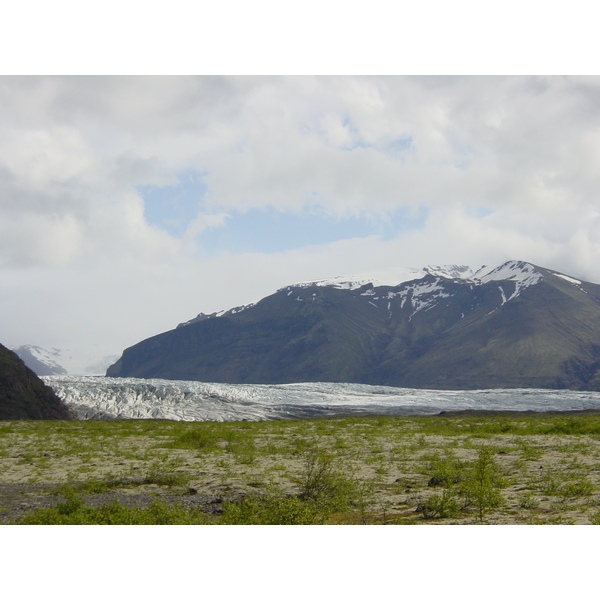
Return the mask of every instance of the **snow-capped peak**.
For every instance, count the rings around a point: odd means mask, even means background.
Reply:
[[[344,290],[357,290],[370,283],[375,288],[386,286],[396,287],[413,281],[404,292],[404,296],[411,290],[411,302],[420,309],[430,305],[436,297],[447,297],[442,289],[440,280],[461,280],[475,286],[494,281],[510,281],[515,284],[514,289],[506,290],[501,287],[500,292],[504,303],[516,297],[525,289],[540,282],[545,276],[533,265],[526,262],[511,260],[497,267],[483,266],[475,271],[470,266],[453,264],[445,265],[429,265],[420,269],[403,267],[348,276],[336,276],[325,279],[305,281],[279,288],[276,292],[286,292],[290,295],[296,290],[313,286],[328,287]],[[250,308],[254,304],[251,304],[209,314],[200,313],[197,317],[179,325],[181,327],[207,319],[229,316]],[[428,276],[436,277],[437,282],[423,284],[420,280]],[[427,301],[420,299],[427,296]],[[373,295],[369,291],[365,295]]]
[[[542,281],[545,276],[533,265],[526,262],[510,260],[497,267],[482,266],[475,271],[466,265],[428,265],[421,269],[407,268],[397,269],[353,276],[340,276],[321,280],[302,282],[283,288],[277,291],[287,291],[288,295],[295,289],[317,286],[325,286],[339,289],[356,290],[370,283],[375,288],[383,286],[397,287],[402,284],[409,284],[401,295],[411,291],[411,303],[415,306],[417,311],[431,305],[435,298],[448,296],[439,286],[442,280],[461,280],[472,285],[478,286],[491,282],[499,282],[499,289],[503,304],[519,296],[523,290]],[[436,277],[437,283],[424,285],[419,281],[427,276]],[[501,281],[509,281],[514,285],[506,289],[502,286]],[[373,288],[362,295],[374,295],[375,291]]]
[[[385,286],[390,286],[394,287],[403,283],[420,279],[428,275],[445,279],[459,279],[472,282],[477,284],[489,281],[507,279],[522,282],[526,287],[535,283],[543,277],[532,264],[516,261],[509,261],[498,267],[483,266],[476,271],[465,265],[428,265],[421,269],[411,268],[399,268],[350,276],[338,276],[325,279],[301,282],[281,288],[277,291],[286,291],[296,288],[304,288],[314,286],[326,286],[341,289],[356,290],[370,282],[374,287]]]
[[[490,269],[486,266],[481,267],[478,271],[475,272],[472,279],[477,284],[483,284],[493,281],[512,281],[515,285],[514,290],[507,299],[504,289],[500,288],[500,292],[504,303],[517,297],[525,289],[540,282],[544,279],[544,275],[532,264],[525,262],[512,260],[508,261],[497,267]]]
[[[425,270],[400,267],[400,268],[348,276],[337,276],[325,279],[300,282],[281,288],[276,291],[287,291],[296,288],[304,288],[313,286],[328,287],[333,287],[339,289],[344,289],[355,290],[369,283],[376,287],[383,286],[396,286],[405,282],[423,278],[427,273]]]
[[[473,271],[469,266],[461,265],[445,265],[441,266],[432,265],[424,267],[423,271],[435,276],[450,279],[471,279],[473,275]]]
[[[544,277],[542,273],[532,264],[520,261],[508,261],[495,268],[489,269],[485,266],[474,273],[473,279],[482,283],[493,281],[509,280],[517,283],[517,287],[524,288],[539,283]]]
[[[67,375],[66,369],[56,361],[62,359],[61,351],[55,348],[48,350],[32,345],[23,345],[13,350],[23,361],[26,365],[38,375]]]

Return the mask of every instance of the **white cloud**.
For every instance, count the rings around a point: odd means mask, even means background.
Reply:
[[[600,226],[597,194],[600,187],[600,78],[412,77],[152,77],[2,77],[0,83],[0,310],[8,317],[0,329],[0,342],[46,346],[98,344],[97,358],[120,352],[124,346],[204,312],[253,301],[289,282],[398,265],[421,266],[428,263],[461,262],[475,266],[515,257],[600,282]],[[399,208],[428,211],[425,226],[387,241],[375,236],[270,254],[207,254],[201,252],[202,232],[211,227],[227,227],[231,214],[259,207],[291,212],[312,209],[324,215],[381,217]],[[139,186],[176,186],[182,172],[197,171],[208,188],[180,239],[147,222]]]
[[[0,221],[0,240],[1,262],[19,265],[24,267],[34,265],[52,265],[57,266],[71,264],[80,253],[84,244],[84,233],[80,224],[72,215],[47,215],[30,212],[17,214],[13,218]]]

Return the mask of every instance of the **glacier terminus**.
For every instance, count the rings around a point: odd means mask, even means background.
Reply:
[[[319,382],[288,384],[231,384],[149,379],[65,376],[49,376],[42,378],[76,413],[80,419],[164,419],[190,421],[250,421],[305,418],[325,416],[391,415],[406,416],[422,416],[438,414],[445,411],[480,410],[509,411],[563,411],[600,409],[600,392],[586,392],[569,390],[528,389],[458,390],[429,390],[358,384]]]

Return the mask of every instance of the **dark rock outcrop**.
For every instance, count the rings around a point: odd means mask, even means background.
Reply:
[[[16,354],[0,344],[0,420],[24,420],[33,419],[40,420],[73,419],[74,415],[64,402],[30,370]]]

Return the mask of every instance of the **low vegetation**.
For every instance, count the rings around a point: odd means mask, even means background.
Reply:
[[[19,524],[533,524],[600,524],[600,417],[594,415],[448,416],[421,418],[376,417],[228,423],[137,420],[97,421],[8,421],[0,423],[0,522]]]

